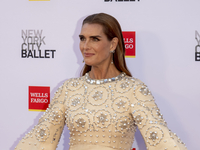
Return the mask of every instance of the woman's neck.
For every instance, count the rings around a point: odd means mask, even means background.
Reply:
[[[120,73],[119,69],[118,71],[114,64],[111,64],[107,67],[101,67],[93,66],[91,67],[91,71],[89,73],[90,78],[93,79],[105,79],[114,77],[119,75]]]

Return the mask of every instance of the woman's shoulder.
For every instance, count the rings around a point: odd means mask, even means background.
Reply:
[[[85,79],[84,80],[84,76],[80,76],[82,77],[78,77],[70,78],[64,81],[63,86],[68,89],[76,89],[82,86],[83,83]]]
[[[151,95],[151,92],[149,88],[144,82],[139,79],[135,77],[126,76],[126,77],[129,81],[130,82],[131,81],[133,85],[134,92],[139,92],[146,96],[147,95]]]
[[[139,84],[146,84],[144,82],[139,79],[140,78],[135,77],[131,76],[133,77],[129,76],[126,75],[125,78],[126,81],[127,79],[130,83],[131,80],[134,84],[138,85]]]

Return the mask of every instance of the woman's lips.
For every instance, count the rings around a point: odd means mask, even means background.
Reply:
[[[94,55],[93,53],[84,53],[85,58],[86,57],[90,57]]]

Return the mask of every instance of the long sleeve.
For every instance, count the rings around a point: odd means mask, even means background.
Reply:
[[[135,84],[133,91],[133,100],[131,106],[132,115],[136,125],[137,125],[142,135],[146,145],[147,149],[148,150],[187,150],[185,144],[181,141],[179,137],[168,129],[167,125],[162,116],[158,107],[157,106],[151,93],[147,86],[143,83],[140,80],[136,79]]]
[[[49,106],[39,120],[38,124],[27,134],[22,139],[15,148],[15,150],[55,150],[59,141],[65,122],[65,112],[64,103],[66,95],[66,92],[64,84],[63,86],[62,86],[58,89],[53,98]]]

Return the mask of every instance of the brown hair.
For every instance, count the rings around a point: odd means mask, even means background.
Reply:
[[[114,37],[117,37],[119,41],[114,54],[113,55],[113,62],[117,69],[121,72],[125,72],[128,76],[132,76],[126,65],[125,58],[125,47],[122,32],[120,25],[116,19],[110,15],[103,13],[97,13],[99,14],[94,14],[87,17],[83,20],[82,27],[85,23],[92,24],[98,24],[102,25],[104,32],[110,42]],[[91,66],[89,66],[85,64],[82,70],[82,75],[84,75],[91,70]]]

